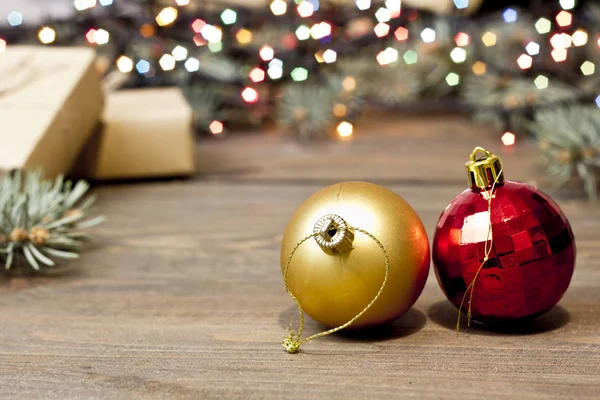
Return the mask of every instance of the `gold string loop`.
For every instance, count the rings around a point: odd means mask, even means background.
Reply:
[[[374,241],[379,246],[383,253],[385,260],[385,275],[383,281],[379,290],[371,302],[367,305],[353,318],[344,324],[326,331],[318,333],[303,339],[301,339],[304,326],[304,311],[300,303],[296,297],[291,291],[289,287],[287,278],[288,272],[292,258],[300,246],[308,240],[320,234],[316,232],[311,234],[303,238],[295,245],[287,259],[286,265],[284,271],[284,283],[286,291],[296,304],[298,308],[300,320],[298,331],[288,330],[288,335],[282,340],[282,345],[288,353],[293,354],[298,352],[302,344],[314,339],[332,334],[348,327],[366,313],[380,297],[388,281],[390,266],[389,258],[384,246],[374,235],[367,231],[360,228],[350,227],[355,231],[363,233]]]
[[[467,327],[471,327],[473,293],[474,294],[476,282],[481,271],[489,259],[493,246],[492,223],[491,207],[495,188],[502,178],[503,167],[501,167],[498,174],[497,174],[491,187],[487,193],[488,210],[489,222],[485,245],[485,255],[473,279],[466,289],[459,307],[456,326],[456,332],[459,333],[460,329],[460,320],[462,309],[468,294],[469,296],[467,315]]]

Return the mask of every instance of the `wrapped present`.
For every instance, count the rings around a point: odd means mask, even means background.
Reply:
[[[96,180],[142,178],[191,175],[195,170],[194,155],[194,139],[191,131],[193,112],[179,88],[155,88],[118,91],[107,95],[106,105],[102,119],[101,127],[88,143],[80,156],[75,172],[77,176]]]
[[[53,48],[30,46],[9,46],[5,52],[0,53],[0,173],[15,169],[40,169],[49,178],[69,171],[81,150],[93,132],[101,115],[104,101],[99,77],[94,67],[94,50],[86,48]]]

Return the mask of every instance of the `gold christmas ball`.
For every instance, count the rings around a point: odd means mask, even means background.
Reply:
[[[287,285],[307,314],[317,321],[329,327],[335,327],[345,324],[357,315],[374,299],[381,287],[385,276],[385,256],[379,244],[361,230],[371,233],[383,246],[389,259],[389,273],[388,280],[379,298],[361,317],[352,324],[351,328],[371,327],[393,321],[403,315],[411,308],[423,290],[429,272],[430,256],[428,238],[422,222],[411,206],[402,198],[386,188],[366,182],[343,182],[325,188],[314,194],[302,203],[291,218],[283,235],[281,251],[281,269],[285,276],[285,267],[291,252],[302,239],[310,235],[315,235],[298,247],[289,264],[287,275]]]

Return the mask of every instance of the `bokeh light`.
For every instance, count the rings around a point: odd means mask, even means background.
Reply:
[[[172,7],[167,7],[163,9],[162,9],[158,15],[156,17],[156,21],[159,26],[167,26],[171,24],[176,20],[178,15],[178,11],[176,8]]]
[[[198,71],[200,67],[200,63],[198,59],[193,57],[190,57],[184,64],[184,66],[188,72],[194,72]]]
[[[244,101],[248,103],[254,103],[258,102],[259,98],[259,94],[258,93],[255,89],[250,87],[246,87],[241,93],[241,95]]]
[[[516,140],[516,136],[513,133],[509,132],[505,132],[502,136],[501,141],[502,139],[503,144],[508,147],[508,146],[512,146],[514,145]]]
[[[334,63],[337,59],[337,54],[334,50],[330,49],[327,49],[323,54],[323,59],[325,63],[329,64]]]
[[[270,8],[273,14],[277,16],[284,15],[287,11],[287,5],[286,1],[282,0],[275,0],[271,3]]]
[[[267,45],[263,45],[259,50],[259,54],[260,58],[264,61],[268,61],[273,59],[274,57],[275,52],[273,48],[272,47]]]
[[[529,42],[525,48],[527,53],[532,56],[537,55],[539,54],[540,50],[540,46],[538,43],[531,41],[533,42]]]
[[[580,68],[583,74],[583,75],[587,76],[592,75],[595,73],[595,64],[589,61],[585,61],[581,66]]]
[[[421,36],[422,40],[426,43],[430,43],[435,41],[436,37],[436,33],[433,29],[429,28],[425,28],[421,33]]]
[[[467,33],[463,32],[459,32],[455,37],[454,39],[457,46],[462,47],[468,46],[470,43],[470,37]]]
[[[467,57],[467,53],[463,48],[457,47],[451,51],[450,56],[454,63],[464,63]]]
[[[409,36],[409,32],[406,28],[402,27],[399,27],[394,33],[395,36],[398,41],[403,41],[407,40]]]
[[[120,72],[125,73],[131,72],[133,69],[133,60],[126,56],[122,56],[117,59],[116,64]]]
[[[236,34],[236,39],[240,44],[245,45],[246,45],[252,42],[253,37],[252,32],[246,29],[240,29]]]
[[[522,70],[531,68],[533,61],[532,57],[526,54],[522,54],[517,60],[518,67],[519,66]]]
[[[382,22],[378,24],[374,27],[374,31],[377,37],[383,37],[388,35],[390,30],[390,26],[388,24]]]
[[[556,61],[554,62],[562,62],[566,60],[568,55],[567,50],[568,49],[564,49],[559,48],[555,49],[554,49],[551,54],[553,59]]]
[[[186,59],[188,55],[188,50],[184,47],[180,45],[178,45],[173,49],[171,53],[176,61],[182,61]]]
[[[217,135],[222,133],[224,129],[224,127],[223,123],[217,120],[215,120],[210,123],[209,128],[210,132],[214,135]]]
[[[572,14],[567,11],[561,11],[556,17],[556,21],[559,26],[562,27],[566,27],[571,25],[572,23]]]
[[[460,76],[457,74],[453,72],[452,72],[448,74],[445,79],[448,85],[451,86],[455,86],[459,84],[460,82]]]
[[[308,70],[302,67],[297,67],[292,70],[291,75],[292,79],[297,82],[305,81],[308,77]]]
[[[478,61],[473,64],[472,69],[473,73],[477,76],[484,76],[487,71],[487,66],[484,62],[480,61]]]
[[[339,124],[338,123],[337,129],[338,135],[341,137],[348,137],[352,135],[353,133],[353,125],[348,122],[344,121]]]
[[[38,37],[41,43],[45,44],[49,44],[54,42],[56,38],[56,32],[50,27],[45,27],[41,28],[38,33]]]
[[[264,70],[258,67],[255,68],[250,71],[249,76],[249,77],[251,81],[256,83],[264,81],[266,74]]]
[[[536,22],[535,27],[539,34],[545,34],[550,32],[552,26],[551,21],[545,18],[541,18]]]
[[[517,11],[511,8],[509,8],[505,10],[502,15],[505,22],[509,23],[513,23],[514,22],[518,19],[518,15]]]
[[[578,47],[586,45],[588,41],[588,34],[585,30],[581,29],[579,29],[573,33],[571,37],[572,39],[573,44]]]
[[[150,63],[147,61],[142,59],[141,61],[140,59],[136,65],[136,70],[141,74],[145,74],[149,72],[150,70]]]
[[[355,3],[358,9],[362,11],[369,9],[371,6],[371,0],[356,0]]]
[[[482,37],[482,41],[486,47],[488,47],[495,46],[497,42],[497,35],[492,32],[487,31]]]
[[[416,64],[418,61],[418,55],[415,51],[411,50],[408,50],[404,53],[403,58],[405,63],[409,65]]]
[[[547,88],[549,84],[549,80],[546,76],[542,75],[538,75],[534,81],[534,83],[538,90],[539,89],[545,89]]]
[[[225,25],[230,25],[234,24],[237,20],[237,14],[234,10],[227,8],[221,14],[221,19]]]
[[[15,27],[21,25],[23,22],[23,14],[17,11],[11,11],[7,16],[6,18],[10,26]]]
[[[306,18],[312,16],[314,11],[314,7],[313,4],[308,1],[304,0],[306,1],[303,1],[298,5],[297,10],[298,13],[301,17]]]
[[[174,69],[176,64],[176,61],[174,57],[170,54],[165,54],[159,59],[159,64],[164,71],[170,71]]]
[[[391,47],[389,47],[379,53],[376,58],[377,58],[378,63],[383,66],[397,61],[398,57],[398,51]]]

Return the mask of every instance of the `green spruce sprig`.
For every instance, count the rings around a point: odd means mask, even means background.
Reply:
[[[88,235],[80,230],[98,225],[104,221],[104,216],[89,217],[93,212],[94,196],[85,197],[90,187],[88,183],[81,180],[76,183],[64,180],[62,176],[52,181],[43,179],[40,172],[21,173],[16,171],[0,180],[0,260],[9,271],[20,259],[24,259],[33,270],[39,271],[43,268],[56,266],[59,262],[78,258],[82,243],[89,239]]]
[[[546,161],[548,178],[556,185],[564,185],[575,177],[579,177],[590,200],[597,200],[598,180],[600,173],[600,109],[594,106],[582,106],[575,105],[558,109],[538,111],[535,115],[534,121],[529,128],[535,133],[539,141],[539,147]]]

